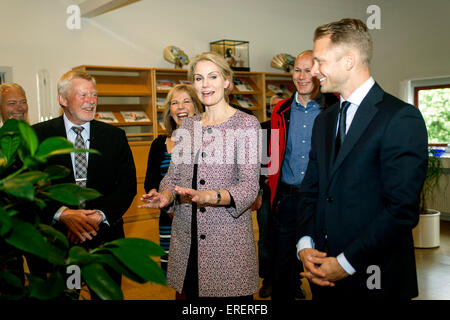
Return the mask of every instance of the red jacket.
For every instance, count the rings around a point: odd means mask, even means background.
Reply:
[[[280,101],[274,108],[271,119],[271,136],[276,140],[276,130],[278,130],[279,139],[278,140],[278,145],[272,146],[272,142],[269,149],[271,159],[269,165],[269,185],[271,193],[271,208],[273,208],[275,198],[277,197],[277,189],[281,171],[282,164],[284,159],[289,128],[290,114],[292,102],[296,94],[293,94],[290,98]],[[339,101],[339,97],[334,94],[323,94],[319,93],[314,100],[317,101],[323,110],[335,103]],[[275,141],[271,139],[271,142]]]

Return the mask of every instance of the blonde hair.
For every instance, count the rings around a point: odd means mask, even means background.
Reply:
[[[26,97],[26,94],[24,90],[19,84],[10,82],[8,83],[4,83],[0,85],[0,106],[2,103],[2,98],[3,96],[8,90],[13,89],[19,89],[24,96]]]
[[[69,93],[69,91],[72,87],[72,81],[75,79],[83,79],[89,81],[90,81],[95,85],[96,85],[96,81],[94,77],[91,75],[85,72],[81,71],[76,71],[72,70],[62,75],[58,81],[57,88],[58,94],[62,95],[63,97],[67,97]]]
[[[204,52],[194,57],[188,67],[188,78],[193,84],[194,80],[194,74],[195,68],[198,62],[203,61],[209,61],[213,63],[218,67],[221,74],[224,79],[230,82],[229,86],[225,90],[226,99],[231,92],[233,88],[233,72],[230,66],[227,62],[224,57],[219,54],[215,52]]]
[[[373,44],[371,36],[365,23],[358,19],[346,18],[339,21],[329,23],[316,28],[314,35],[314,41],[329,35],[332,45],[348,45],[357,49],[361,56],[361,61],[367,66],[369,67],[372,56]]]
[[[170,105],[174,94],[180,92],[185,92],[191,97],[194,107],[194,114],[198,114],[203,112],[203,106],[198,98],[196,93],[192,86],[185,84],[178,84],[172,88],[168,93],[165,101],[163,104],[164,111],[163,112],[163,122],[166,129],[168,133],[168,136],[171,136],[173,132],[177,127],[177,125],[175,121],[172,117],[170,113]]]

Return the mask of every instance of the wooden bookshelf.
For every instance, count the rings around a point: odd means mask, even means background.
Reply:
[[[147,68],[122,67],[84,65],[73,68],[73,70],[80,70],[88,73],[95,77],[96,81],[99,100],[97,108],[97,112],[112,112],[117,122],[107,122],[112,125],[120,127],[126,132],[127,136],[130,141],[135,140],[152,141],[154,136],[153,121],[152,95],[153,89],[152,84],[151,69]],[[147,117],[148,121],[126,121],[122,112],[133,114],[133,112],[143,112]]]

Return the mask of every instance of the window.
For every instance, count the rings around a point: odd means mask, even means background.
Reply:
[[[424,118],[427,127],[429,139],[429,143],[433,145],[445,144],[450,142],[450,84],[443,84],[445,85],[421,86],[414,87],[414,105],[419,108]]]

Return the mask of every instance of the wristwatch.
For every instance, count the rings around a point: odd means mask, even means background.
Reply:
[[[219,190],[215,190],[216,192],[216,200],[217,198],[216,204],[219,204],[222,198],[221,194]]]

